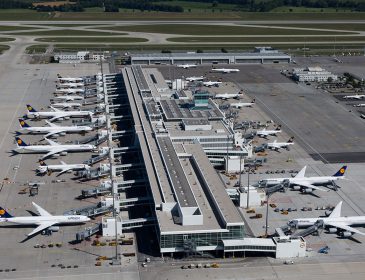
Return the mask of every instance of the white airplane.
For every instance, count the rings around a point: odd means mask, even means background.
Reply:
[[[340,201],[328,217],[310,218],[301,218],[290,220],[287,225],[298,228],[303,227],[308,227],[314,225],[317,221],[322,220],[329,233],[335,233],[339,232],[340,236],[345,237],[350,237],[355,234],[365,235],[365,233],[358,230],[350,226],[353,225],[365,225],[365,216],[341,216],[342,201]]]
[[[63,77],[59,74],[57,74],[57,75],[59,82],[64,83],[62,82],[77,83],[83,82],[83,78],[77,77]]]
[[[239,97],[239,93],[224,93],[220,94],[217,94],[213,97],[216,99],[221,99],[225,100],[233,98],[236,99]]]
[[[185,78],[185,80],[191,82],[197,81],[201,81],[205,78],[203,76],[197,77],[191,76],[193,77],[189,77]]]
[[[90,117],[94,114],[93,113],[89,111],[63,111],[59,109],[55,108],[51,106],[49,107],[54,111],[40,112],[34,109],[31,105],[27,104],[27,111],[28,111],[27,115],[29,118],[33,118],[37,119],[42,118],[50,118],[50,122],[52,122],[59,119],[67,119],[71,117]]]
[[[365,103],[360,103],[362,104],[352,105],[355,107],[365,107]]]
[[[6,222],[15,224],[24,225],[36,225],[37,227],[27,235],[29,237],[43,231],[48,230],[56,233],[59,229],[59,225],[72,224],[76,224],[85,223],[91,220],[87,216],[79,215],[66,215],[54,216],[42,208],[38,205],[36,203],[32,202],[33,205],[36,209],[40,216],[32,216],[14,217],[11,215],[4,209],[0,206],[0,223]]]
[[[67,172],[71,171],[75,171],[88,170],[92,167],[86,164],[66,164],[65,162],[61,161],[60,160],[61,164],[57,165],[47,165],[44,161],[40,161],[40,165],[37,169],[38,173],[43,175],[47,173],[50,175],[53,171],[61,171],[56,175],[57,177]]]
[[[55,86],[58,88],[82,88],[84,87],[84,83],[73,83],[67,82],[69,83],[59,83]]]
[[[266,128],[265,128],[262,130],[257,131],[256,134],[257,135],[260,137],[265,138],[268,136],[275,136],[278,134],[276,133],[281,133],[281,127],[280,125],[274,130],[266,130]]]
[[[78,145],[74,144],[67,144],[63,145],[46,138],[45,139],[50,145],[28,145],[18,137],[15,137],[17,146],[16,151],[28,152],[33,153],[46,153],[46,155],[42,156],[41,159],[42,160],[52,156],[66,155],[69,152],[85,152],[94,151],[98,148],[96,146],[88,144],[82,144]]]
[[[267,143],[267,144],[268,149],[271,149],[277,151],[282,148],[284,148],[288,150],[290,145],[294,145],[293,139],[295,138],[293,137],[292,137],[286,142],[277,142],[277,140],[271,143]]]
[[[305,193],[310,193],[314,190],[325,191],[329,191],[322,188],[317,187],[317,185],[327,185],[331,184],[334,185],[334,182],[338,180],[345,179],[345,174],[347,166],[342,167],[332,176],[319,176],[305,177],[306,166],[304,166],[300,172],[296,176],[292,178],[272,178],[260,180],[258,184],[266,183],[267,186],[271,186],[276,185],[281,183],[285,180],[288,180],[291,187],[295,190],[299,190]]]
[[[220,83],[221,85],[222,83],[223,82],[215,81],[206,81],[208,82],[203,82],[203,85],[209,87],[214,86],[218,87]]]
[[[55,99],[60,100],[67,102],[69,101],[84,100],[84,97],[83,96],[73,95],[67,95],[63,96],[56,96]]]
[[[61,88],[56,90],[55,94],[76,94],[80,93],[81,94],[85,93],[85,89],[81,88]]]
[[[50,107],[59,108],[63,109],[70,108],[79,108],[83,105],[81,103],[69,102],[71,103],[63,102],[55,102],[57,103],[52,103]]]
[[[359,100],[365,98],[365,95],[361,95],[357,94],[355,95],[348,95],[343,97],[343,99],[355,99]]]
[[[178,64],[177,67],[186,69],[191,68],[195,68],[198,66],[195,64]]]
[[[47,134],[43,137],[46,138],[56,135],[64,135],[67,133],[82,133],[93,130],[93,128],[89,126],[60,126],[50,122],[46,120],[46,123],[50,126],[46,127],[32,127],[22,119],[18,119],[21,127],[21,131],[27,131],[33,133],[45,133]]]
[[[253,104],[255,104],[255,100],[254,98],[251,102],[245,103],[243,102],[233,103],[229,105],[234,108],[239,109],[243,107],[252,107]]]
[[[210,70],[213,72],[228,73],[237,72],[241,71],[239,69],[235,69],[219,68],[214,68]]]

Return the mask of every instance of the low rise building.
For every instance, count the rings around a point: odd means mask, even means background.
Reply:
[[[322,68],[317,66],[318,67],[297,68],[293,69],[293,78],[298,81],[301,82],[326,82],[330,80],[334,81],[338,81],[338,76]]]

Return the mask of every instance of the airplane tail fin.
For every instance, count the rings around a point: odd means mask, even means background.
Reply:
[[[344,176],[347,168],[346,164],[345,166],[341,167],[333,176],[336,177],[340,177]]]
[[[31,126],[27,124],[24,119],[19,119],[19,121],[21,128],[26,128]]]
[[[279,131],[280,129],[281,131],[281,125],[278,125],[275,130]]]
[[[331,214],[330,213],[329,217],[334,218],[342,217],[341,216],[341,211],[342,205],[342,201],[340,201],[333,210]]]
[[[294,137],[293,135],[287,142],[288,143],[293,143]]]
[[[31,105],[28,104],[26,105],[28,112],[32,112],[33,113],[38,111],[34,109]]]
[[[28,146],[23,140],[18,137],[15,137],[17,146],[19,147],[23,147]]]
[[[295,177],[296,178],[304,178],[305,177],[306,167],[308,166],[304,166],[298,173]]]
[[[0,218],[12,218],[13,216],[8,213],[4,208],[0,207]]]

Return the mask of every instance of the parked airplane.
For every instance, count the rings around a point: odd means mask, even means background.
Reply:
[[[228,73],[237,72],[241,71],[239,69],[235,69],[219,68],[214,68],[210,70],[213,72]]]
[[[58,83],[56,86],[56,88],[82,88],[84,87],[84,83],[74,83],[69,82],[65,83]]]
[[[40,161],[40,165],[37,169],[37,172],[42,175],[46,174],[47,172],[49,175],[54,171],[61,171],[56,175],[57,177],[67,172],[72,171],[77,171],[88,170],[92,167],[86,164],[66,164],[65,162],[61,161],[60,160],[61,164],[57,165],[47,165],[44,161]]]
[[[274,130],[266,130],[266,128],[265,128],[262,130],[257,131],[256,134],[257,135],[260,137],[265,138],[268,136],[275,136],[278,134],[276,133],[281,133],[281,125],[280,125]]]
[[[209,87],[214,86],[218,87],[222,82],[216,81],[206,81],[208,82],[203,82],[203,85]]]
[[[235,99],[239,98],[239,93],[224,93],[220,94],[217,94],[213,97],[216,99],[221,99],[225,100],[233,98]]]
[[[177,67],[186,69],[191,68],[195,68],[198,66],[195,64],[178,64]]]
[[[191,76],[193,77],[189,77],[185,78],[185,80],[191,82],[197,81],[201,81],[205,78],[202,76],[197,77]]]
[[[343,99],[355,99],[359,100],[365,98],[365,95],[363,94],[361,95],[358,94],[354,95],[348,95],[343,97]]]
[[[59,74],[57,74],[58,79],[62,84],[62,82],[77,83],[83,82],[83,78],[77,77],[63,77]]]
[[[277,151],[282,148],[284,148],[288,150],[290,145],[294,145],[293,139],[295,138],[293,137],[292,137],[286,142],[277,142],[277,140],[271,143],[267,143],[267,144],[268,149],[271,149]]]
[[[365,103],[363,103],[354,105],[352,106],[356,107],[365,107]]]
[[[52,103],[51,105],[52,107],[64,109],[69,108],[79,108],[83,105],[81,103],[77,103],[73,102],[74,103],[60,102],[55,102],[57,103]]]
[[[339,232],[339,235],[343,237],[350,237],[355,234],[365,235],[365,233],[358,230],[350,226],[357,225],[365,225],[365,216],[341,216],[342,201],[340,201],[328,217],[310,218],[301,218],[290,220],[288,223],[289,226],[298,228],[303,227],[308,227],[314,225],[317,221],[322,220],[329,233],[335,233]]]
[[[253,104],[255,104],[255,100],[254,98],[251,102],[245,103],[244,102],[232,103],[230,106],[234,108],[239,109],[243,107],[252,107]]]
[[[64,135],[67,133],[81,133],[94,130],[93,129],[93,128],[89,126],[60,126],[50,122],[46,121],[46,123],[50,126],[42,127],[32,127],[28,124],[23,119],[19,119],[19,122],[21,127],[21,131],[27,131],[33,133],[48,133],[43,137],[47,138],[51,136],[58,135]]]
[[[56,90],[55,94],[75,94],[79,93],[81,94],[85,93],[85,89],[81,88],[60,88]]]
[[[5,222],[22,225],[36,225],[37,227],[26,236],[32,236],[40,232],[47,230],[53,232],[57,232],[59,229],[59,225],[72,224],[76,224],[85,223],[91,220],[87,216],[79,215],[71,215],[63,216],[65,215],[55,216],[51,215],[51,214],[35,203],[31,202],[36,209],[40,216],[32,216],[14,217],[11,215],[4,209],[0,207],[0,223]]]
[[[55,97],[55,99],[60,100],[67,102],[69,101],[84,100],[84,97],[83,96],[73,95],[66,95],[64,96],[59,96]]]
[[[310,193],[314,190],[325,191],[329,191],[322,188],[317,187],[317,185],[332,185],[336,188],[335,181],[345,179],[345,174],[347,166],[342,167],[332,176],[319,176],[305,177],[306,166],[304,166],[300,172],[296,176],[292,178],[272,178],[266,179],[259,181],[259,185],[264,183],[268,186],[276,185],[281,183],[285,180],[289,180],[290,186],[295,190],[299,190],[305,193]]]
[[[42,156],[41,159],[42,160],[52,156],[66,155],[69,152],[83,152],[94,151],[98,148],[96,146],[88,144],[82,144],[78,145],[74,144],[60,144],[49,139],[45,138],[49,145],[28,145],[18,137],[15,137],[17,146],[16,151],[28,152],[33,153],[46,153],[46,155]]]
[[[63,111],[50,106],[53,111],[41,112],[38,111],[34,109],[31,105],[27,104],[27,111],[28,111],[27,115],[28,117],[32,117],[37,119],[42,118],[50,118],[51,122],[55,120],[62,119],[67,119],[71,117],[90,117],[94,114],[93,113],[89,111]]]

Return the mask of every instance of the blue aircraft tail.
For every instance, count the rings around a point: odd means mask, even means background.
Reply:
[[[12,218],[13,216],[8,213],[4,208],[0,207],[0,218]]]
[[[31,126],[27,124],[24,119],[19,119],[20,126],[23,128],[29,127]]]
[[[26,106],[28,111],[30,112],[34,112],[32,113],[37,112],[31,105],[27,104]]]
[[[344,176],[347,168],[347,166],[344,166],[340,168],[333,176],[338,177]]]
[[[28,146],[23,140],[18,137],[15,137],[17,145],[21,147],[23,147]]]

